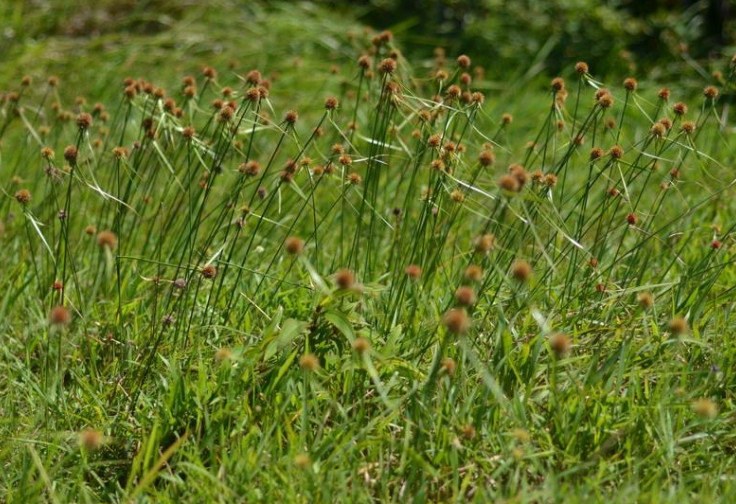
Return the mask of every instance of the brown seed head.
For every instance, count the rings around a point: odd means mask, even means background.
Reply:
[[[514,176],[510,174],[506,174],[499,178],[498,183],[499,187],[503,190],[509,192],[518,192],[521,188],[518,179]]]
[[[20,204],[25,206],[26,205],[31,202],[31,194],[29,190],[25,189],[21,189],[17,191],[16,192],[14,196],[14,197]]]
[[[381,61],[379,65],[378,69],[381,74],[394,74],[397,65],[395,60],[391,58],[386,58]]]
[[[638,220],[638,216],[634,213],[630,213],[626,215],[626,220],[629,225],[633,225],[637,224]]]
[[[445,313],[442,321],[447,331],[453,334],[461,334],[467,331],[470,326],[470,321],[468,315],[464,309],[458,309],[454,308]]]
[[[686,104],[682,102],[676,102],[673,107],[673,111],[676,115],[681,116],[682,116],[686,114],[688,110],[688,108]]]
[[[551,84],[550,84],[553,91],[558,92],[564,89],[565,87],[564,79],[560,77],[555,77],[557,78],[552,79]]]
[[[351,270],[345,269],[341,269],[336,273],[335,280],[336,285],[341,289],[345,290],[349,289],[353,286],[355,282],[355,278],[354,274]]]
[[[352,345],[354,351],[359,354],[363,354],[369,351],[371,347],[369,340],[363,337],[357,337],[354,341]]]
[[[667,128],[662,123],[658,122],[657,122],[652,125],[650,132],[655,138],[661,138],[665,136],[667,131]]]
[[[647,292],[642,292],[637,296],[637,300],[639,304],[643,309],[647,310],[651,308],[654,304],[654,299],[651,293]]]
[[[100,232],[97,236],[97,242],[100,247],[111,250],[115,249],[117,245],[117,237],[113,231],[105,230]]]
[[[78,151],[76,147],[72,145],[65,147],[63,155],[64,155],[65,160],[71,164],[75,164],[78,156]]]
[[[93,452],[99,449],[103,445],[104,441],[104,437],[102,433],[92,428],[88,428],[79,433],[79,443],[82,448],[89,452]]]
[[[511,274],[513,278],[517,281],[522,283],[527,282],[530,278],[532,274],[532,266],[528,262],[521,260],[517,260],[512,263],[511,269]]]
[[[681,125],[681,130],[687,134],[688,135],[692,135],[694,132],[696,128],[696,124],[692,121],[683,121]]]
[[[466,55],[460,55],[457,59],[457,63],[460,68],[465,69],[469,68],[471,64],[471,62],[470,58]]]
[[[328,111],[335,110],[338,106],[338,102],[337,98],[333,97],[329,97],[325,99],[325,103],[324,105],[326,110],[330,110]]]
[[[59,305],[52,308],[49,315],[49,322],[53,325],[60,326],[64,326],[68,325],[71,321],[71,314],[67,308],[63,306]]]
[[[589,73],[589,67],[587,63],[582,61],[579,62],[575,64],[575,70],[578,74],[583,75]]]
[[[707,100],[715,100],[719,95],[719,89],[713,86],[708,86],[704,89],[703,94]]]
[[[689,329],[688,324],[685,318],[678,316],[671,319],[669,323],[669,329],[672,334],[677,335],[683,335],[687,333]]]
[[[419,265],[413,264],[406,267],[405,272],[408,277],[413,280],[416,280],[420,278],[422,273],[422,269]]]
[[[215,266],[210,264],[209,264],[202,267],[201,272],[202,276],[207,279],[213,279],[215,278],[217,274],[217,270]]]
[[[441,372],[449,376],[453,376],[455,373],[457,365],[453,359],[447,357],[442,359],[441,364]]]
[[[319,369],[320,365],[318,357],[310,353],[306,353],[300,357],[299,362],[300,367],[304,370],[308,372],[314,372]]]
[[[294,125],[298,118],[298,114],[295,110],[291,110],[286,113],[284,120],[288,125]]]
[[[477,265],[471,264],[466,269],[464,273],[464,278],[471,282],[480,282],[483,277],[483,271],[481,267]]]
[[[622,158],[624,154],[624,149],[620,146],[616,145],[612,147],[611,147],[609,151],[610,154],[612,158],[617,159],[618,159]]]
[[[693,402],[691,406],[694,413],[704,418],[710,419],[715,418],[718,414],[718,407],[715,402],[708,398],[702,398]]]
[[[299,238],[294,236],[290,236],[285,240],[284,247],[287,252],[292,255],[297,255],[302,253],[304,249],[304,241]]]
[[[623,83],[624,87],[627,91],[632,92],[636,90],[638,86],[637,80],[632,77],[629,77],[625,79]]]
[[[495,242],[495,236],[489,233],[483,235],[479,237],[475,240],[475,248],[476,252],[482,254],[486,254],[490,252],[494,248]]]
[[[554,353],[558,357],[562,357],[568,355],[571,349],[572,344],[570,338],[566,334],[562,333],[555,333],[549,337],[550,347]]]
[[[455,299],[458,304],[462,306],[470,306],[476,303],[476,296],[474,291],[472,287],[466,286],[461,286],[456,290],[455,295]]]

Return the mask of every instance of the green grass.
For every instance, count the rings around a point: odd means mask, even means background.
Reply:
[[[171,15],[168,28],[134,35],[113,26],[93,41],[63,34],[15,44],[3,84],[20,99],[2,102],[0,168],[3,272],[0,301],[0,500],[7,502],[728,502],[734,498],[733,311],[734,152],[726,105],[693,92],[694,83],[656,83],[645,78],[632,93],[617,82],[606,83],[615,103],[608,109],[595,100],[596,74],[565,72],[567,99],[555,94],[537,69],[508,83],[476,77],[467,89],[484,92],[469,102],[451,96],[463,73],[449,56],[444,81],[431,76],[435,63],[399,59],[396,72],[383,75],[377,68],[401,43],[393,40],[369,57],[371,77],[357,62],[374,45],[360,27],[307,4],[241,8],[224,1],[219,10],[196,5]],[[124,98],[122,78],[141,76],[166,90],[160,99],[140,88],[133,99]],[[256,67],[273,82],[267,96],[255,95],[247,73]],[[211,106],[228,86],[236,103],[230,118]],[[185,73],[196,78],[197,95],[187,100],[182,82]],[[50,316],[59,305],[70,311],[71,323],[52,323]],[[474,300],[461,307],[462,287],[471,287]],[[669,102],[656,97],[660,84],[672,88]],[[92,126],[79,128],[76,116],[91,113]],[[690,107],[682,118],[672,108],[681,99]],[[260,163],[255,176],[243,172],[249,160]],[[324,110],[328,95],[339,100],[337,110]],[[205,79],[203,65],[215,66],[217,78]],[[62,81],[50,90],[45,80],[53,72]],[[653,123],[662,117],[673,121],[670,130]],[[682,132],[683,121],[694,121],[693,133]],[[35,78],[31,86],[20,86],[24,73]],[[77,157],[63,155],[69,145],[78,149]],[[183,133],[189,125],[197,132],[190,141]],[[684,316],[686,332],[671,323]],[[601,147],[602,157],[591,160],[592,148]]]

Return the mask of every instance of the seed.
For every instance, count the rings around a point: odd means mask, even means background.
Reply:
[[[631,77],[625,79],[623,83],[624,87],[627,91],[632,92],[636,90],[638,86],[636,79],[635,79]]]
[[[471,264],[466,269],[464,273],[465,279],[472,282],[478,282],[482,279],[483,275],[483,271],[480,266]]]
[[[688,109],[687,105],[681,102],[677,102],[673,107],[673,111],[676,115],[681,116],[682,116],[686,114]]]
[[[390,58],[386,58],[381,61],[379,65],[378,69],[381,74],[393,74],[396,69],[397,64],[395,60]]]
[[[466,55],[462,55],[458,56],[457,61],[459,67],[465,69],[469,68],[471,64],[471,62],[470,58]]]
[[[575,71],[579,74],[584,75],[582,74],[587,74],[589,71],[589,67],[587,63],[582,61],[579,62],[575,64]]]

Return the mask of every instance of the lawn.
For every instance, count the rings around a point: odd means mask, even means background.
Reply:
[[[4,58],[0,84],[0,291],[0,503],[189,502],[731,502],[736,500],[734,370],[736,193],[730,108],[735,66],[725,53],[706,64],[684,53],[667,72],[598,76],[595,62],[581,55],[553,73],[540,57],[505,70],[488,65],[486,55],[404,52],[401,34],[364,27],[355,15],[311,4],[230,1],[137,4],[110,0],[98,3],[0,4]]]

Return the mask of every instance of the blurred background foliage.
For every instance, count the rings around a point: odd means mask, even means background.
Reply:
[[[319,0],[335,8],[360,5],[360,20],[376,28],[393,29],[398,33],[407,50],[426,53],[439,44],[452,54],[467,52],[491,72],[527,66],[534,61],[544,61],[548,73],[557,73],[571,61],[580,59],[595,63],[595,70],[598,75],[625,74],[634,70],[651,70],[680,59],[683,52],[698,60],[716,59],[730,49],[736,39],[734,18],[736,7],[730,0],[414,0]]]
[[[731,0],[315,0],[291,1],[243,0],[1,0],[0,5],[0,52],[3,56],[4,71],[0,77],[0,89],[9,86],[26,73],[63,72],[66,80],[107,85],[92,72],[85,58],[105,54],[106,64],[96,70],[120,75],[145,71],[162,72],[164,62],[170,72],[203,64],[225,64],[233,59],[283,72],[299,65],[345,64],[339,53],[365,27],[392,30],[408,64],[430,70],[432,57],[437,47],[444,47],[449,62],[460,52],[472,55],[474,63],[483,67],[491,90],[568,72],[576,60],[586,60],[599,80],[618,79],[629,74],[665,83],[675,78],[686,88],[701,89],[704,84],[724,84],[715,72],[728,73],[727,62],[734,52],[736,4]],[[263,60],[269,55],[280,55],[267,66]]]

